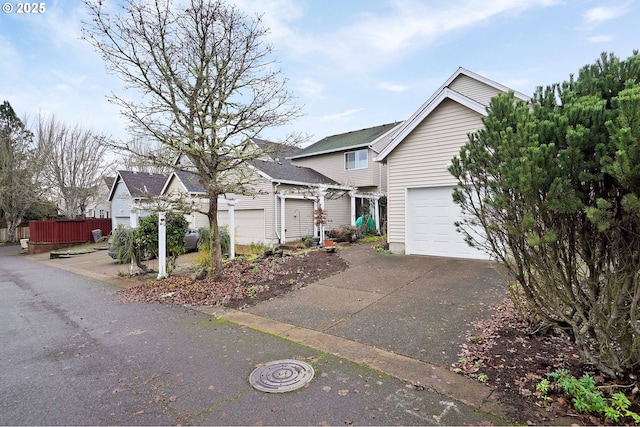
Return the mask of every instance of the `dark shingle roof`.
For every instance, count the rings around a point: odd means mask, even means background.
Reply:
[[[193,173],[184,171],[176,171],[175,173],[180,180],[183,184],[189,193],[205,193],[205,190],[201,183],[201,180],[199,176]]]
[[[107,176],[103,176],[103,180],[107,188],[111,189],[116,178],[114,177]]]
[[[371,144],[374,140],[393,128],[401,122],[396,122],[364,129],[326,137],[323,139],[305,148],[300,152],[294,155],[293,158],[298,158],[316,155],[318,154],[339,151],[351,148],[361,147],[365,147]]]
[[[260,139],[256,138],[251,139],[260,149],[265,151],[274,161],[284,161],[293,156],[299,153],[302,149],[296,146],[282,144]]]
[[[257,168],[274,180],[290,181],[308,184],[338,184],[337,182],[310,168],[306,167],[295,166],[288,162],[276,162],[257,160],[253,160],[252,164]]]
[[[123,171],[117,171],[133,198],[151,196],[156,196],[160,195],[165,183],[167,179],[167,175],[143,172]]]

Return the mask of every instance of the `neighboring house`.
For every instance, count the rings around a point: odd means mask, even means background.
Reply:
[[[456,181],[448,170],[451,160],[468,140],[468,135],[483,127],[482,118],[487,115],[486,110],[491,98],[511,89],[463,68],[459,68],[417,111],[396,130],[389,144],[374,159],[387,166],[388,193],[388,241],[391,252],[398,253],[486,259],[486,254],[470,246],[465,242],[462,234],[457,232],[454,222],[461,217],[460,208],[452,201],[452,194]],[[514,91],[516,98],[528,101],[528,96]]]
[[[377,228],[380,229],[380,222],[381,214],[378,202],[381,197],[386,196],[387,174],[385,163],[373,163],[373,158],[384,148],[400,126],[401,122],[396,122],[327,137],[290,156],[293,165],[311,168],[334,180],[341,185],[353,188],[351,192],[339,202],[333,204],[341,210],[347,209],[351,215],[347,218],[341,218],[341,224],[355,224],[356,219],[363,214],[363,205],[369,207],[368,211],[375,220]]]
[[[115,178],[104,176],[99,181],[97,194],[86,210],[86,217],[95,218],[111,218],[111,203],[109,200],[109,194],[113,185]]]
[[[294,147],[285,147],[285,153],[269,150],[270,155],[249,162],[247,167],[253,175],[252,195],[229,194],[218,200],[218,221],[220,225],[228,225],[233,214],[235,242],[239,244],[261,243],[268,245],[275,245],[301,239],[306,236],[319,236],[319,231],[314,222],[313,213],[318,206],[323,206],[329,213],[330,221],[341,224],[349,220],[350,211],[333,208],[334,199],[344,196],[352,188],[339,185],[333,180],[312,169],[293,165],[283,155],[299,150]],[[196,175],[186,172],[174,172],[169,178],[161,194],[168,196],[182,194],[196,211],[187,215],[190,225],[195,228],[208,225],[208,218],[201,213],[208,211],[208,202],[206,194]],[[255,139],[251,142],[259,146],[273,143]]]
[[[116,228],[118,224],[135,227],[138,225],[138,219],[151,213],[152,206],[157,203],[157,197],[161,195],[161,192],[167,180],[167,176],[162,174],[128,171],[118,171],[109,193],[108,200],[111,204],[112,230]]]
[[[190,212],[184,215],[189,224],[189,227],[196,230],[201,227],[209,227],[208,217],[203,212],[208,212],[208,201],[206,193],[200,182],[200,178],[196,175],[188,172],[181,171],[177,171],[170,174],[161,191],[162,195],[174,200],[179,199],[186,210],[187,208]]]

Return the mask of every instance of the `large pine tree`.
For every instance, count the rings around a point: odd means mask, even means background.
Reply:
[[[470,243],[481,246],[510,271],[515,283],[511,293],[530,315],[530,319],[563,329],[574,339],[583,358],[609,376],[640,370],[640,57],[637,51],[625,61],[604,52],[596,63],[583,67],[576,78],[538,90],[530,103],[515,101],[512,93],[493,98],[484,121],[485,128],[471,135],[450,169],[460,182],[453,196],[467,218],[458,225]],[[479,237],[474,231],[479,229],[483,231]]]

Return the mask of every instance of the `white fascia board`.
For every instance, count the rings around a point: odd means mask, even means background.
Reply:
[[[110,191],[108,200],[111,201],[118,183],[121,182],[124,186],[131,197],[131,193],[126,184],[124,180],[120,174],[120,170],[119,172],[118,170],[116,178],[113,183],[111,191]]]
[[[166,191],[167,190],[172,178],[175,176],[175,177],[183,186],[186,190],[186,187],[179,178],[176,172],[172,172],[167,179],[160,193],[160,195],[164,195]]]
[[[272,183],[279,184],[283,184],[299,186],[308,187],[321,187],[323,186],[328,188],[349,191],[355,189],[355,187],[346,186],[337,184],[321,183],[308,183],[295,181],[285,180],[272,180]]]
[[[464,68],[460,67],[445,83],[443,86],[446,87],[450,85],[461,73],[469,77],[481,82],[498,90],[505,93],[513,92],[515,97],[526,102],[530,101],[530,97],[520,92],[514,90],[508,87],[487,78]]]
[[[446,99],[452,100],[484,116],[487,116],[486,106],[444,86],[435,97],[431,97],[428,102],[423,105],[412,117],[402,124],[402,127],[397,134],[392,140],[390,144],[381,151],[373,160],[379,162],[383,161],[400,143],[405,138],[421,123]]]
[[[391,129],[369,143],[369,148],[377,154],[379,154],[373,148],[377,143],[386,137],[393,132],[399,129],[404,123],[405,122],[400,122],[400,123]]]
[[[110,201],[112,201],[113,194],[117,185],[119,180],[121,180],[121,177],[118,170],[116,177],[113,182],[109,192],[107,200]]]

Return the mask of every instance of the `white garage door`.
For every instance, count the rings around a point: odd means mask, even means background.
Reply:
[[[265,239],[265,218],[264,209],[258,209],[238,210],[236,209],[234,213],[235,229],[235,244],[247,245],[251,243],[264,243]],[[220,225],[228,225],[228,211],[218,211],[218,221]]]
[[[129,216],[120,217],[116,216],[115,219],[116,226],[121,224],[127,227],[128,227],[131,225],[131,221]]]
[[[455,223],[461,216],[460,208],[452,200],[453,187],[439,187],[437,188],[422,188],[408,189],[407,200],[406,253],[410,254],[479,259],[488,259],[487,253],[471,247],[464,241],[464,235],[456,230]]]

